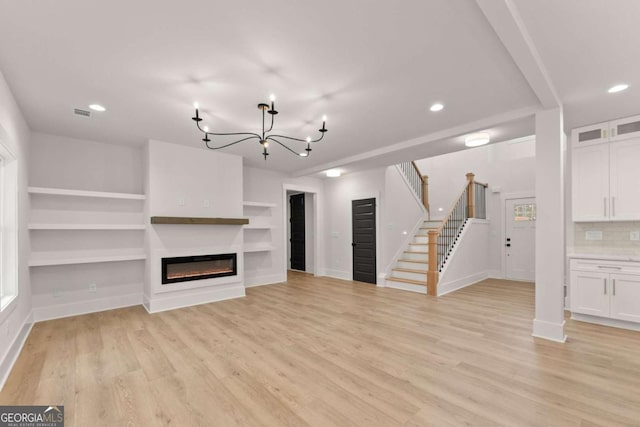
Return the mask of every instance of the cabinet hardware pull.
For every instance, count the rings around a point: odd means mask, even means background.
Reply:
[[[602,269],[612,269],[621,270],[622,268],[623,267],[611,266],[602,266],[600,265],[596,267]]]
[[[612,287],[613,287],[612,291],[612,295],[615,296],[616,294],[616,283],[615,279],[612,279]]]
[[[607,280],[606,278],[602,280],[604,280],[604,293],[606,296],[607,292]]]
[[[615,198],[613,195],[611,198],[611,202],[612,206],[611,208],[612,212],[612,217],[615,217]]]

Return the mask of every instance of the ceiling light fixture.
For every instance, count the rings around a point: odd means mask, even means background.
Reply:
[[[216,150],[228,147],[244,141],[255,140],[259,142],[262,148],[262,154],[266,161],[268,154],[269,141],[274,142],[281,146],[298,157],[309,157],[312,144],[316,143],[322,140],[327,131],[326,126],[327,119],[326,115],[322,117],[322,128],[318,130],[321,135],[313,141],[310,136],[305,139],[300,139],[288,136],[275,134],[268,134],[272,131],[274,124],[274,117],[279,113],[275,109],[275,97],[272,93],[270,97],[270,105],[263,103],[258,103],[258,109],[262,111],[262,131],[260,134],[251,132],[245,132],[223,133],[211,132],[207,126],[201,127],[199,123],[203,120],[199,115],[199,106],[196,102],[194,105],[195,111],[195,116],[191,119],[196,122],[196,126],[204,135],[203,141],[208,149]],[[242,137],[238,140],[215,147],[209,145],[210,140],[209,136],[229,136]],[[303,152],[299,152],[291,148],[281,141],[283,139],[290,141],[306,143],[306,147]],[[268,129],[265,127],[266,113],[271,114],[271,122]]]
[[[435,103],[430,107],[430,111],[435,112],[441,111],[444,107],[445,106],[441,103]]]
[[[620,92],[625,90],[630,86],[627,84],[617,84],[608,89],[608,93],[615,93]]]
[[[465,145],[468,147],[475,147],[479,146],[484,145],[490,142],[490,137],[489,133],[485,132],[479,132],[481,133],[471,134],[465,138]]]
[[[106,108],[101,105],[97,104],[93,104],[89,105],[89,108],[93,110],[98,112],[102,112],[106,111]]]
[[[336,169],[331,169],[326,171],[326,176],[329,177],[340,177],[341,175],[341,171]]]

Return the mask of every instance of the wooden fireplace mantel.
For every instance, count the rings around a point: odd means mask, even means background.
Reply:
[[[196,224],[207,225],[242,225],[249,224],[249,218],[225,218],[203,217],[184,217],[162,216],[151,216],[151,224],[191,224],[198,225]]]

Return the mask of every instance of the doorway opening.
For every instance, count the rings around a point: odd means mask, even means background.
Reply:
[[[315,193],[292,190],[286,190],[287,228],[287,269],[315,274],[315,235],[314,231],[315,223]]]
[[[376,198],[369,198],[367,199],[352,200],[352,240],[353,280],[369,283],[377,284],[376,236]]]
[[[534,197],[528,197],[526,198],[515,198],[505,199],[505,240],[504,244],[505,252],[505,278],[510,280],[529,281],[533,282],[535,279],[535,236],[536,214],[536,202]]]

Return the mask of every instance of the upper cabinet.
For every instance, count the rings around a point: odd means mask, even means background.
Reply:
[[[640,161],[640,116],[633,117],[580,128],[572,130],[572,203],[573,221],[631,221],[640,220],[640,173],[638,173],[638,165]]]

